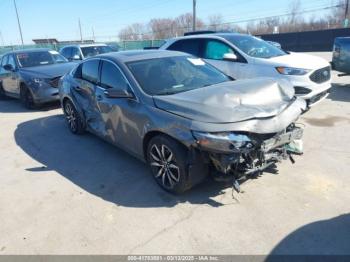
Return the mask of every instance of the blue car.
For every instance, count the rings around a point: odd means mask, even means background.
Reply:
[[[336,38],[334,43],[333,54],[332,65],[334,70],[344,73],[344,75],[350,74],[350,37],[340,37]]]
[[[65,58],[57,52],[49,49],[34,49],[30,50],[22,50],[14,51],[4,54],[1,60],[0,73],[0,96],[8,96],[20,99],[26,108],[31,109],[41,104],[60,100],[59,99],[58,83],[61,77],[70,71],[77,63],[71,63]]]

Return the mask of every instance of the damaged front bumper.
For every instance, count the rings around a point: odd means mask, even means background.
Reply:
[[[199,149],[207,154],[212,165],[219,174],[228,175],[232,175],[237,179],[262,172],[276,163],[289,158],[293,161],[292,154],[302,154],[302,143],[303,129],[292,124],[282,132],[271,134],[237,134],[233,133],[227,134],[211,134],[206,136],[202,134],[194,133]]]

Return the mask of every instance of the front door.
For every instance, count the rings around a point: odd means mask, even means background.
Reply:
[[[249,71],[248,65],[244,59],[228,45],[221,41],[214,39],[207,40],[203,50],[203,57],[205,61],[219,69],[221,71],[235,79],[242,79],[247,78],[249,74],[248,69]],[[237,61],[228,61],[224,60],[224,55],[230,53],[234,54],[238,57]]]
[[[104,128],[105,138],[114,144],[118,145],[131,152],[132,153],[137,153],[140,149],[138,147],[140,143],[138,139],[141,137],[140,130],[143,130],[138,125],[142,126],[142,109],[139,102],[136,98],[111,98],[106,95],[106,92],[111,89],[121,90],[125,90],[132,94],[130,86],[124,75],[116,65],[108,61],[102,61],[101,70],[100,86],[96,88],[96,94],[95,94],[97,106],[104,123]]]

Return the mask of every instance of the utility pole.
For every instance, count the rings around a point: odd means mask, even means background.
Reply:
[[[196,31],[196,0],[193,0],[193,26],[192,30],[195,31]]]
[[[349,5],[349,0],[346,0],[346,3],[344,17],[344,27],[348,27],[349,19],[348,21],[347,15],[348,17]]]
[[[95,36],[94,26],[93,28],[92,26],[92,34],[94,42],[96,41]]]
[[[4,40],[1,30],[0,32],[1,46],[5,46],[4,41]]]
[[[83,42],[82,30],[81,26],[80,17],[79,19],[79,25],[80,37],[80,41]]]
[[[24,44],[22,32],[22,30],[19,17],[16,3],[16,0],[13,0],[16,13],[18,25],[21,39],[22,47]]]

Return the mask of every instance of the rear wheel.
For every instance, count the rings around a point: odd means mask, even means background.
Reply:
[[[83,122],[80,116],[75,107],[71,101],[67,100],[64,104],[64,112],[68,126],[70,130],[73,134],[80,134],[84,133],[85,130]]]
[[[192,187],[187,183],[187,160],[186,162],[187,151],[185,147],[175,140],[163,135],[159,135],[151,139],[148,145],[147,150],[147,159],[151,169],[154,178],[159,185],[168,192],[180,194]]]
[[[36,106],[33,96],[30,90],[25,86],[21,86],[20,91],[20,99],[24,107],[28,109],[34,109]]]

